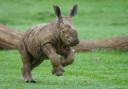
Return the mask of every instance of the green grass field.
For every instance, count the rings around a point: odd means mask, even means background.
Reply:
[[[83,53],[77,53],[75,56],[75,63],[65,68],[64,76],[58,77],[51,74],[51,66],[50,61],[45,61],[38,67],[33,71],[33,77],[37,80],[37,84],[31,84],[25,83],[22,79],[21,73],[20,69],[22,65],[21,58],[17,50],[13,50],[9,51],[0,51],[0,89],[128,89],[128,52],[115,51],[115,50],[110,51],[102,50],[94,50],[89,52]],[[67,15],[72,5],[77,3],[79,7],[77,16],[73,18],[73,22],[78,31],[79,37],[82,39],[96,39],[109,38],[115,36],[124,35],[128,34],[128,0],[0,0],[0,23],[16,29],[22,31],[26,31],[30,27],[35,24],[42,23],[46,23],[55,18],[54,12],[52,6],[56,4],[60,6],[64,15]]]

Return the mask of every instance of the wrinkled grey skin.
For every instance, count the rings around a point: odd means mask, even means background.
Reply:
[[[54,6],[55,13],[58,19],[45,25],[41,24],[31,28],[31,29],[27,31],[23,37],[20,42],[19,49],[19,51],[21,55],[23,64],[22,71],[23,77],[26,82],[35,82],[32,78],[31,71],[37,66],[43,62],[43,60],[47,59],[48,58],[50,59],[53,67],[52,73],[58,76],[62,75],[64,71],[63,67],[73,63],[74,57],[74,53],[72,50],[72,46],[74,46],[78,44],[79,42],[76,30],[75,29],[71,23],[71,18],[76,14],[77,10],[77,5],[74,5],[70,12],[69,16],[62,17],[60,9],[58,6]],[[59,54],[60,56],[60,57],[58,56]]]

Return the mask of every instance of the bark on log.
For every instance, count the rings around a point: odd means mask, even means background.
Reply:
[[[115,49],[124,51],[128,51],[128,36],[116,36],[118,37],[107,38],[109,39],[97,40],[81,40],[79,44],[75,47],[73,48],[75,48],[77,52],[83,52],[98,48],[103,49]]]
[[[126,51],[128,51],[128,36],[117,36],[119,37],[115,37],[107,39],[97,41],[97,44],[100,46],[98,47],[105,48],[116,49]]]
[[[99,40],[80,40],[80,43],[76,46],[73,48],[77,51],[75,52],[85,52],[93,49],[100,48],[109,49],[107,48],[112,49],[116,49],[128,51],[128,36],[121,36],[119,37],[115,37],[107,39]],[[22,32],[16,31],[18,30],[11,29],[3,25],[0,25],[0,48],[3,49],[16,49],[19,43],[20,38],[22,37],[24,33]]]
[[[22,37],[23,33],[13,29],[11,29],[3,25],[0,25],[0,49],[12,49],[17,48],[18,42],[21,37]]]

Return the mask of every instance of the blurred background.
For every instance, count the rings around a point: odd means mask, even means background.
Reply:
[[[16,50],[7,50],[9,51],[0,50],[0,89],[128,89],[128,52],[124,52],[115,50],[108,51],[104,50],[95,50],[84,53],[77,53],[75,56],[75,62],[71,65],[65,68],[64,76],[60,77],[53,76],[51,73],[51,65],[50,61],[46,61],[43,63],[33,71],[33,76],[36,81],[37,79],[37,84],[27,84],[22,80],[21,71],[22,61],[19,52]],[[78,14],[74,17],[72,21],[78,32],[80,39],[99,39],[110,38],[116,36],[121,36],[128,35],[128,0],[0,0],[0,24],[3,24],[10,28],[18,30],[23,32],[29,29],[31,26],[42,23],[47,23],[55,19],[56,17],[53,9],[53,5],[57,5],[60,6],[62,13],[66,16],[74,4],[78,4]]]
[[[78,13],[73,19],[74,26],[76,27],[79,33],[80,38],[89,39],[101,38],[105,37],[105,38],[113,36],[122,35],[126,35],[128,32],[127,27],[128,29],[128,0],[10,0],[0,0],[0,23],[3,24],[7,25],[13,28],[15,28],[19,30],[24,31],[31,27],[33,25],[41,23],[46,23],[54,19],[55,19],[55,13],[54,15],[53,5],[59,5],[63,14],[64,15],[68,15],[68,13],[70,9],[74,4],[78,4]]]

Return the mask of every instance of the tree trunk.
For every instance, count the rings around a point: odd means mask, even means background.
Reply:
[[[117,37],[114,37],[109,39],[97,40],[80,40],[80,43],[76,46],[73,48],[77,51],[75,52],[85,52],[93,49],[100,48],[109,49],[107,48],[112,49],[117,49],[121,50],[128,51],[128,36],[121,36]],[[23,35],[24,33],[25,32],[20,32],[16,30],[12,29],[9,28],[3,25],[0,25],[0,49],[17,49],[19,42],[19,41]]]
[[[23,33],[16,30],[11,29],[3,25],[0,25],[0,49],[13,49],[17,48],[19,39],[22,37]]]
[[[78,45],[73,48],[75,48],[77,52],[83,52],[98,48],[99,50],[99,48],[102,49],[115,49],[124,51],[128,51],[128,36],[119,36],[117,37],[113,37],[108,39],[98,40],[81,40],[79,44]]]

